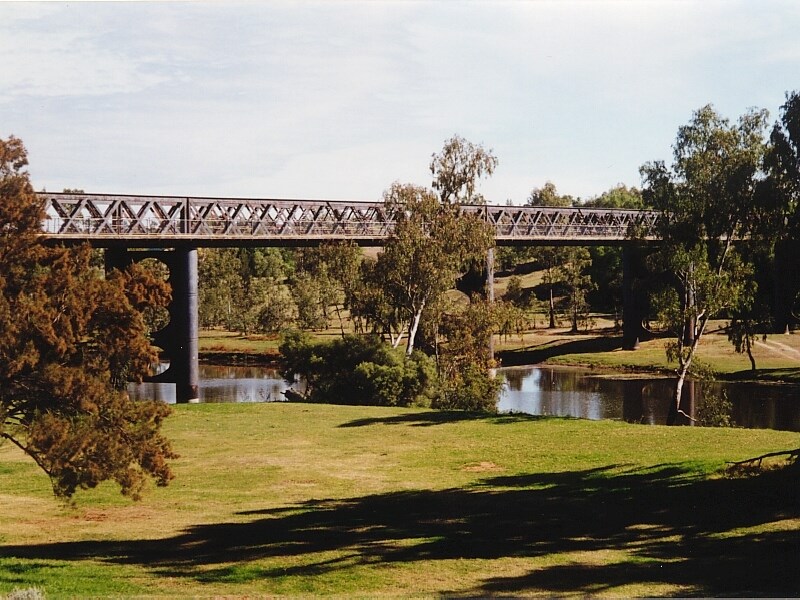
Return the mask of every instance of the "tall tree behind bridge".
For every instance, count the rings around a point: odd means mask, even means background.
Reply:
[[[441,152],[433,155],[430,165],[430,170],[433,176],[432,188],[439,193],[442,203],[468,204],[487,204],[484,196],[475,191],[480,178],[491,176],[497,166],[498,161],[491,149],[487,150],[480,144],[476,145],[455,134],[453,137],[446,141]]]
[[[532,253],[534,258],[544,270],[543,282],[547,290],[548,316],[549,328],[556,328],[556,305],[554,295],[554,290],[561,280],[561,276],[568,260],[569,252],[567,248],[558,246],[546,245],[535,247]],[[546,207],[572,207],[575,202],[571,196],[559,194],[556,187],[552,182],[547,181],[542,188],[533,188],[530,193],[525,206]]]
[[[77,489],[94,487],[103,480],[116,480],[123,494],[138,497],[150,476],[163,486],[173,477],[167,461],[175,456],[160,426],[170,410],[165,403],[132,401],[121,388],[130,380],[140,380],[158,356],[148,342],[148,332],[141,309],[165,305],[170,297],[167,285],[136,266],[123,273],[116,271],[106,278],[91,265],[91,250],[87,247],[72,249],[45,247],[39,240],[44,210],[29,181],[26,150],[18,138],[0,139],[0,266],[0,441],[10,442],[22,449],[47,473],[57,496],[70,497]]]
[[[751,274],[740,258],[732,242],[747,236],[752,229],[756,214],[755,192],[759,180],[764,150],[763,134],[766,126],[767,111],[750,110],[733,125],[708,105],[695,112],[690,123],[679,129],[675,144],[673,165],[669,168],[661,161],[644,164],[640,170],[645,182],[644,199],[665,214],[659,223],[662,246],[656,257],[660,266],[672,279],[672,286],[661,291],[660,316],[675,336],[666,348],[669,359],[677,362],[677,379],[669,422],[674,422],[679,411],[683,384],[692,367],[700,340],[710,319],[721,315],[724,311],[741,307],[752,295],[749,288],[752,284]]]
[[[429,168],[433,177],[432,188],[437,192],[442,203],[457,205],[465,204],[486,205],[486,199],[477,190],[481,179],[491,177],[498,164],[498,160],[491,149],[486,149],[480,144],[475,144],[455,134],[444,143],[442,150],[438,154],[433,154]],[[494,267],[494,255],[487,250],[487,254],[471,261],[466,270],[457,281],[457,288],[468,296],[487,293],[487,261],[491,260]],[[431,331],[432,327],[424,327],[423,332]]]

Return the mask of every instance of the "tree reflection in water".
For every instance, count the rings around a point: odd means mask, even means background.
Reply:
[[[619,374],[613,375],[580,368],[543,367],[512,367],[497,370],[507,381],[498,406],[500,412],[517,412],[541,415],[566,416],[591,419],[620,419],[631,423],[665,424],[675,383],[668,377],[633,377]],[[703,401],[703,390],[707,389],[710,395],[718,395],[724,388],[733,406],[732,418],[735,425],[752,428],[767,428],[800,431],[800,390],[795,386],[780,386],[750,383],[709,383],[688,381],[685,386],[681,409],[694,418]],[[681,416],[680,424],[693,424],[690,419]]]
[[[675,382],[666,377],[642,377],[593,371],[584,368],[529,366],[502,368],[496,371],[506,381],[497,408],[502,412],[514,412],[538,415],[567,416],[591,419],[618,419],[633,423],[665,424]],[[716,383],[686,382],[681,409],[694,417],[703,402],[703,390],[709,388],[714,395],[724,389],[733,406],[732,420],[735,425],[750,428],[767,428],[800,431],[800,389],[796,386],[787,386],[737,382],[724,384]],[[288,386],[276,370],[266,367],[222,366],[200,365],[200,394],[202,402],[268,402],[285,400],[283,393]],[[136,398],[148,398],[175,403],[174,384],[150,384],[130,385],[129,391]],[[682,416],[682,424],[691,424],[690,420]]]

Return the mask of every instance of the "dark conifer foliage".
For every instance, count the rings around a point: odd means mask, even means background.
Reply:
[[[43,208],[30,183],[25,146],[14,136],[0,142],[0,441],[12,442],[29,455],[49,476],[56,496],[70,497],[79,489],[91,488],[108,479],[119,483],[122,493],[138,499],[149,477],[165,486],[173,476],[167,461],[176,456],[160,429],[171,409],[158,402],[132,402],[123,389],[127,381],[141,380],[158,357],[150,344],[142,308],[165,306],[169,299],[169,286],[138,266],[106,277],[91,265],[91,248],[48,247],[39,240]]]

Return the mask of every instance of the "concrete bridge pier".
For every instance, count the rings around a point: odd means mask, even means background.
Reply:
[[[634,350],[638,348],[644,333],[643,320],[644,314],[640,292],[636,289],[635,282],[641,260],[641,254],[636,247],[626,243],[622,249],[623,275],[622,289],[623,303],[623,350]]]
[[[153,334],[153,343],[163,349],[170,362],[169,369],[149,379],[150,381],[172,383],[176,384],[176,403],[195,403],[199,401],[198,294],[197,248],[177,248],[172,250],[147,250],[107,249],[105,261],[107,271],[113,268],[123,268],[135,262],[148,258],[154,258],[166,264],[170,271],[169,282],[172,288],[172,300],[168,308],[170,321],[164,328]]]
[[[793,313],[794,300],[800,292],[800,259],[800,242],[783,240],[776,243],[773,264],[774,303],[773,309],[775,321],[774,326],[774,333],[789,334],[797,325],[797,320]]]

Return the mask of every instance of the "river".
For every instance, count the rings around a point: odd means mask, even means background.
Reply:
[[[529,366],[501,368],[497,374],[506,380],[498,404],[498,411],[540,415],[567,416],[590,419],[612,419],[649,424],[665,424],[674,382],[668,378],[648,377],[632,377],[580,368]],[[725,390],[732,404],[732,418],[735,425],[750,428],[765,428],[800,431],[800,386],[737,382],[708,384],[694,383],[684,387],[685,402],[682,408],[693,416],[703,405],[705,396]],[[265,402],[286,400],[283,394],[288,386],[273,368],[261,367],[200,365],[200,401],[209,403],[226,402]],[[149,398],[171,403],[175,402],[174,385],[145,383],[130,386],[129,391],[135,399]]]

